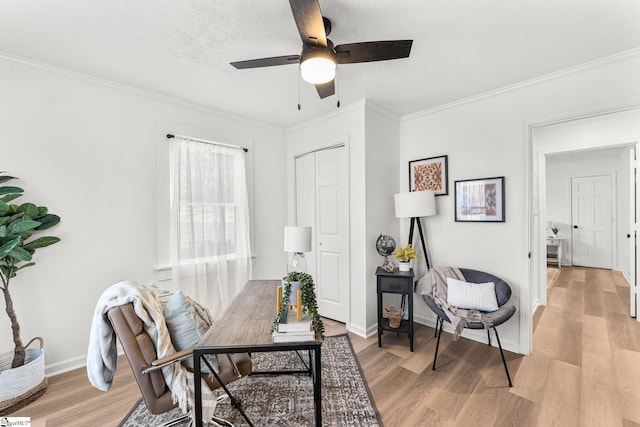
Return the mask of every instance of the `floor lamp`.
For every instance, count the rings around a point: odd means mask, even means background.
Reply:
[[[435,197],[434,191],[429,190],[418,191],[394,194],[395,208],[395,213],[397,218],[411,218],[408,244],[412,244],[413,239],[414,225],[417,224],[428,271],[431,268],[426,247],[424,236],[421,223],[421,217],[432,216],[436,214]]]

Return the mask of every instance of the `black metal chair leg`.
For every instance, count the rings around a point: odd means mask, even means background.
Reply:
[[[439,316],[438,318],[437,316],[436,321],[436,326],[434,332],[434,337],[437,337],[438,328],[441,321],[442,321]]]
[[[488,343],[489,346],[491,346],[491,340],[490,333],[490,329],[487,329]]]
[[[501,344],[497,330],[494,326],[493,329],[496,336],[502,359],[505,370],[508,380],[509,387],[513,387],[512,384],[506,361]]]
[[[436,330],[437,332],[437,341],[432,369],[433,370],[437,369],[436,368],[436,363],[438,352],[441,335],[442,332],[443,322],[439,317],[438,319],[440,320],[439,325]]]

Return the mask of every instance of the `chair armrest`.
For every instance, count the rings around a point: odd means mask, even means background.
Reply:
[[[142,374],[147,374],[154,371],[175,363],[180,362],[183,360],[191,358],[193,353],[193,349],[187,349],[175,353],[160,359],[155,360],[151,362],[151,365],[142,369]]]

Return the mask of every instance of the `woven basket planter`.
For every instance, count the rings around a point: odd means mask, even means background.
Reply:
[[[43,339],[37,336],[26,345],[28,346],[37,339],[40,343],[40,349],[27,349],[26,352],[25,364],[17,368],[10,368],[15,353],[11,352],[0,355],[0,416],[4,416],[16,411],[32,402],[41,396],[46,390],[48,382],[44,375],[44,360]]]

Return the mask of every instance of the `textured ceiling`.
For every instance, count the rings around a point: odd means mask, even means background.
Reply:
[[[0,52],[64,68],[234,113],[251,119],[286,127],[335,111],[338,98],[343,106],[365,98],[391,113],[404,115],[475,95],[617,53],[640,47],[640,0],[457,0],[444,2],[432,0],[320,0],[323,14],[332,20],[333,28],[330,38],[337,44],[375,40],[414,39],[411,57],[400,60],[339,66],[337,95],[320,100],[312,86],[304,82],[299,83],[295,65],[236,71],[229,63],[233,61],[300,53],[301,45],[288,2],[284,0],[255,1],[239,0],[3,0],[0,4]],[[303,110],[296,110],[299,96]]]

